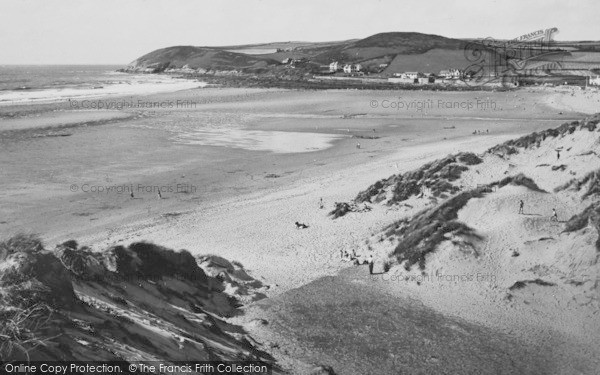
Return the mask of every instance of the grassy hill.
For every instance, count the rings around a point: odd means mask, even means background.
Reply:
[[[159,72],[169,68],[181,68],[187,65],[190,69],[209,69],[230,70],[265,67],[279,63],[275,60],[259,56],[232,52],[214,48],[187,46],[176,46],[157,50],[149,53],[133,61],[129,66],[129,70],[139,70],[149,68]]]
[[[363,39],[334,42],[311,43],[303,42],[270,43],[241,46],[206,47],[184,46],[177,46],[160,49],[149,53],[135,60],[128,66],[128,70],[137,71],[148,69],[158,72],[171,68],[181,68],[185,66],[194,69],[232,70],[242,70],[273,67],[281,64],[281,60],[286,57],[307,58],[315,63],[325,65],[333,61],[370,63],[389,63],[399,54],[421,54],[433,49],[460,50],[464,43],[459,40],[446,38],[441,36],[417,33],[397,32],[377,34]],[[278,48],[288,51],[264,54],[251,53],[252,49],[263,50]]]
[[[411,71],[419,71],[437,73],[441,70],[450,68],[463,69],[470,65],[469,61],[465,58],[463,50],[453,50],[437,48],[428,51],[422,54],[398,54],[391,62],[384,72],[386,74],[390,74]]]
[[[268,74],[278,76],[295,76],[322,71],[330,62],[337,61],[341,63],[360,63],[363,67],[363,71],[381,73],[382,64],[389,65],[382,74],[387,75],[404,71],[438,72],[443,69],[453,68],[464,69],[471,64],[466,58],[464,49],[469,41],[449,38],[437,35],[409,32],[390,32],[376,34],[363,39],[312,43],[308,42],[277,42],[247,45],[208,47],[186,46],[177,46],[160,49],[149,53],[135,60],[127,67],[126,71],[163,72],[168,69],[180,69],[184,67],[196,70],[229,71],[257,74]],[[559,71],[554,73],[561,75],[587,75],[600,67],[600,54],[596,52],[596,42],[555,44],[562,51],[554,56],[546,56],[536,60],[539,64],[559,61],[564,72]],[[281,63],[286,58],[304,59],[309,63],[290,65]]]
[[[413,54],[421,54],[435,48],[439,48],[451,50],[459,50],[465,45],[462,41],[455,39],[451,39],[435,35],[406,32],[392,32],[376,34],[366,38],[329,49],[318,54],[314,58],[315,61],[326,63],[334,60],[338,60],[346,62],[362,62],[377,58],[386,57],[391,61],[398,54],[406,55]]]

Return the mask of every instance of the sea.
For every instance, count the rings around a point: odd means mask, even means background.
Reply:
[[[116,71],[124,66],[100,65],[0,65],[0,105],[25,104],[39,102],[53,102],[68,99],[134,95],[176,91],[205,86],[205,83],[189,79],[167,75],[147,74],[133,74]]]

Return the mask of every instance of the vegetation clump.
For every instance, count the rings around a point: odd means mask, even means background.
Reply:
[[[454,155],[450,155],[444,158],[426,164],[420,168],[403,174],[394,175],[389,178],[378,181],[365,190],[359,193],[355,200],[357,202],[379,202],[385,200],[387,195],[387,190],[391,191],[392,196],[387,202],[388,205],[396,204],[404,201],[413,196],[418,196],[423,193],[424,189],[430,190],[433,196],[442,198],[447,195],[452,195],[460,191],[460,187],[451,183],[461,178],[463,172],[468,170],[470,166],[481,163],[482,159],[478,156],[472,153],[461,153]]]
[[[517,186],[522,186],[526,187],[531,190],[544,193],[548,193],[542,189],[536,184],[534,180],[521,173],[514,176],[507,177],[497,182],[490,184],[490,187],[496,186],[500,188],[510,184]]]
[[[533,284],[543,286],[555,286],[556,284],[549,282],[543,280],[538,278],[539,279],[530,280],[518,281],[513,284],[509,289],[511,291],[521,289],[525,287],[529,284]]]
[[[595,202],[587,207],[584,211],[579,214],[572,216],[567,222],[565,226],[564,232],[572,232],[580,230],[590,224],[594,226],[598,232],[600,234],[600,202]],[[595,244],[597,250],[600,252],[600,235],[599,236]]]
[[[556,128],[549,129],[539,132],[535,132],[519,138],[507,141],[491,148],[486,152],[489,153],[503,155],[510,155],[518,152],[518,149],[527,149],[533,147],[538,147],[548,138],[554,138],[574,133],[577,129],[592,131],[596,131],[600,122],[600,116],[598,114],[580,121],[574,121],[569,123],[565,123]]]
[[[486,191],[485,189],[476,189],[461,193],[449,199],[440,205],[420,212],[415,215],[410,219],[402,219],[389,226],[384,234],[389,237],[394,237],[399,241],[393,253],[400,263],[406,261],[405,266],[408,270],[413,264],[418,264],[420,268],[424,269],[426,255],[434,251],[441,242],[447,239],[447,234],[451,233],[455,235],[469,236],[479,239],[480,237],[474,230],[458,220],[458,211],[464,207],[470,199],[482,197]]]
[[[585,199],[589,197],[600,196],[600,169],[587,173],[583,178],[579,179],[573,179],[565,184],[560,186],[555,189],[555,192],[564,191],[562,190],[572,189],[575,191],[580,191],[585,188],[585,191],[581,199]]]

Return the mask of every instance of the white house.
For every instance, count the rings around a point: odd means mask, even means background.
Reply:
[[[418,72],[405,72],[401,74],[401,78],[408,79],[417,79],[420,75],[420,73]]]
[[[353,73],[360,72],[360,71],[362,68],[363,67],[359,64],[345,64],[343,68],[344,73]]]
[[[452,69],[442,70],[440,71],[439,76],[448,79],[458,79],[462,77],[463,76],[463,72],[457,69],[450,68]]]
[[[594,78],[590,77],[589,85],[590,84],[591,85],[600,86],[600,76],[598,76]]]
[[[336,71],[340,70],[340,64],[336,61],[331,63],[330,63],[329,67],[329,71],[332,72],[338,72]]]

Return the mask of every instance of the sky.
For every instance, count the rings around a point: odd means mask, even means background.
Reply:
[[[557,27],[556,40],[600,40],[600,1],[592,0],[394,0],[196,0],[0,0],[0,64],[109,64],[124,65],[153,50],[176,45],[215,46],[285,41],[329,41],[362,38],[378,33],[396,31],[419,32],[457,38],[493,37],[503,39],[511,39],[536,30]]]

